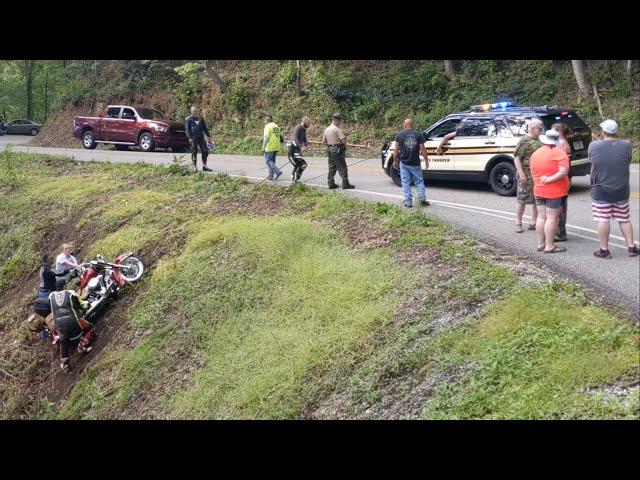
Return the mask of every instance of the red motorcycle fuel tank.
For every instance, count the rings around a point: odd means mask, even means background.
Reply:
[[[83,273],[81,279],[79,286],[80,291],[81,290],[85,288],[90,280],[95,277],[97,276],[97,271],[92,268],[86,268]]]

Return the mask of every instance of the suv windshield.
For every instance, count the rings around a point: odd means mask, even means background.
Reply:
[[[166,119],[166,115],[163,113],[157,110],[149,108],[137,108],[137,111],[141,118],[149,120]]]

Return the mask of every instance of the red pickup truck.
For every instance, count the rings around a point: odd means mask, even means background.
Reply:
[[[100,117],[88,117],[78,116],[74,118],[73,135],[81,140],[85,149],[95,149],[98,143],[114,144],[117,150],[127,150],[129,146],[139,145],[144,152],[150,152],[157,148],[170,148],[174,151],[185,151],[189,146],[184,125],[175,121],[167,120],[164,114],[151,108],[125,106],[121,105],[110,105],[100,112]]]

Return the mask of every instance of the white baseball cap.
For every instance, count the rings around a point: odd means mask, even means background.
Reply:
[[[544,144],[549,145],[553,145],[557,146],[559,142],[560,136],[558,132],[552,129],[551,130],[547,130],[544,135],[539,135],[539,140]]]
[[[618,125],[615,121],[611,119],[608,119],[599,124],[599,125],[605,133],[613,135],[617,134],[618,129]]]

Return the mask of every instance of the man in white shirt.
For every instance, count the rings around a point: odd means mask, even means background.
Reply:
[[[71,249],[69,243],[63,243],[62,246],[62,252],[56,257],[55,268],[55,273],[58,278],[59,283],[64,277],[64,283],[68,282],[71,277],[70,271],[77,268],[78,264],[76,259],[71,253]]]

